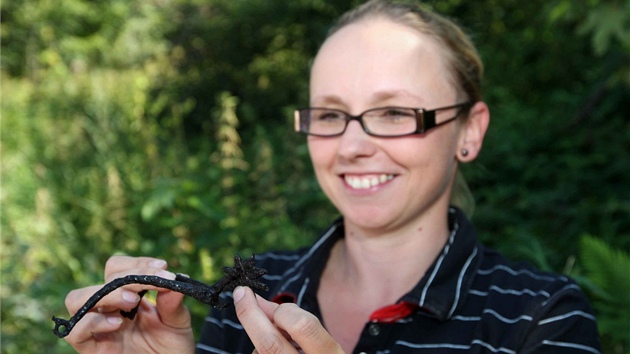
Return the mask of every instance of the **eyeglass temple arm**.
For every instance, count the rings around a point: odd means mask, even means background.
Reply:
[[[417,127],[416,133],[422,133],[430,129],[440,125],[445,124],[454,120],[458,118],[462,112],[468,107],[470,107],[470,102],[467,102],[447,107],[445,107],[435,110],[426,110],[420,109],[416,111],[417,119]],[[459,108],[454,116],[439,123],[436,122],[436,112],[439,110],[453,109],[451,108]]]
[[[299,110],[295,110],[294,113],[294,128],[295,132],[306,132],[306,130],[303,130],[301,129],[302,125],[300,112]]]
[[[416,133],[422,133],[438,125],[435,118],[436,114],[435,115],[436,111],[427,111],[422,109],[418,109],[416,113],[417,117],[417,128]]]

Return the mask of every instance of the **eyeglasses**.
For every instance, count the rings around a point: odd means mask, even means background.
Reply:
[[[431,110],[426,110],[422,108],[387,107],[375,108],[366,111],[356,116],[351,115],[341,110],[315,107],[299,109],[294,112],[295,124],[295,131],[315,136],[328,137],[343,135],[350,121],[357,120],[368,135],[379,137],[396,137],[423,133],[435,127],[452,121],[458,118],[463,111],[471,106],[470,101],[450,106],[442,107]],[[436,123],[436,112],[446,110],[457,109],[456,115],[439,123]]]

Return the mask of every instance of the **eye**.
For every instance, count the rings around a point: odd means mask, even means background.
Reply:
[[[404,123],[412,121],[415,121],[415,113],[412,109],[395,107],[385,107],[380,109],[376,109],[369,114],[372,119],[385,123],[391,124],[392,123]]]
[[[313,112],[312,113],[312,120],[315,121],[334,121],[345,120],[345,116],[342,112],[334,110],[318,110]]]
[[[395,118],[399,117],[402,118],[409,117],[413,117],[414,115],[412,111],[408,109],[398,108],[387,108],[382,111],[381,116],[384,117],[391,118]]]

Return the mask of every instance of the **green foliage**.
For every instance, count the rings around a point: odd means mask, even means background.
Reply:
[[[590,42],[595,54],[602,58],[608,58],[607,62],[614,61],[612,67],[616,72],[610,76],[610,83],[621,82],[626,85],[630,85],[630,63],[627,59],[630,46],[630,2],[626,0],[597,0],[585,2],[575,2],[567,0],[558,0],[551,4],[550,19],[555,21],[577,22],[576,34],[583,36],[590,36]]]
[[[50,334],[52,315],[64,315],[63,299],[68,290],[101,282],[104,261],[114,253],[163,257],[173,269],[210,282],[220,276],[218,266],[231,262],[232,255],[307,245],[336,214],[316,184],[303,137],[292,133],[291,110],[308,102],[308,66],[332,20],[360,1],[318,0],[266,1],[226,0],[183,0],[86,2],[81,0],[7,0],[2,2],[2,126],[1,253],[2,353],[43,352],[72,353],[71,347]],[[480,160],[463,168],[467,181],[457,179],[463,193],[454,198],[473,211],[466,181],[476,201],[474,217],[481,239],[513,258],[529,260],[541,268],[577,276],[593,300],[598,315],[605,347],[616,353],[628,349],[627,327],[622,327],[630,312],[620,285],[627,276],[627,259],[620,250],[630,250],[630,159],[630,128],[625,107],[630,98],[628,1],[500,1],[426,0],[427,4],[466,23],[479,46],[487,68],[485,95],[492,110],[492,123]],[[192,300],[188,302],[198,329],[207,309]],[[581,245],[574,241],[584,234],[598,235],[598,239],[584,238]]]
[[[582,237],[580,241],[580,256],[589,287],[592,293],[593,304],[598,313],[598,323],[600,332],[604,338],[610,339],[604,343],[616,343],[606,350],[611,353],[627,353],[630,349],[630,312],[622,309],[630,309],[630,261],[630,257],[627,253],[614,249],[601,240],[588,235]]]

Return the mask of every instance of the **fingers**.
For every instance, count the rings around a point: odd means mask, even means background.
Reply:
[[[296,346],[306,353],[320,353],[343,354],[343,350],[340,346],[325,329],[317,317],[293,304],[283,304],[279,305],[256,296],[250,289],[239,287],[233,293],[238,317],[256,348],[256,352],[260,354],[273,353],[297,353]]]
[[[156,352],[173,352],[173,343],[182,348],[193,342],[193,336],[189,311],[183,304],[184,294],[150,285],[136,284],[129,284],[111,291],[101,298],[97,304],[77,322],[69,335],[65,338],[78,352],[120,352],[129,346],[162,348]],[[165,261],[153,258],[143,257],[138,258],[121,256],[114,256],[109,259],[105,268],[105,282],[109,283],[115,279],[131,275],[153,275],[172,280],[176,278],[175,274],[166,271],[167,265]],[[66,296],[66,306],[70,314],[76,314],[86,302],[102,289],[105,285],[97,285],[74,290]],[[138,293],[143,290],[158,290],[154,303],[140,297]],[[133,320],[124,319],[121,310],[129,312],[136,307],[138,312]]]
[[[101,299],[91,311],[82,319],[76,325],[72,332],[80,341],[82,336],[90,337],[95,333],[102,331],[115,331],[123,321],[119,311],[130,311],[139,305],[141,298],[138,293],[143,290],[160,290],[164,296],[158,296],[159,304],[156,308],[157,312],[166,311],[164,318],[169,323],[165,325],[180,328],[190,327],[190,315],[182,302],[184,295],[148,285],[136,284],[129,284],[114,290]],[[138,257],[114,256],[107,260],[105,274],[106,282],[131,274],[144,275],[154,275],[172,280],[176,279],[174,274],[165,270],[166,262],[158,259],[146,257]],[[69,313],[73,315],[97,292],[105,285],[97,285],[74,290],[66,296],[65,303]],[[143,310],[148,310],[147,306],[154,306],[147,303]],[[76,340],[69,337],[69,341],[73,342]]]
[[[123,319],[119,314],[115,313],[104,314],[92,312],[85,315],[82,320],[77,323],[71,333],[64,339],[70,343],[78,352],[93,352],[96,344],[94,340],[96,335],[103,339],[107,335],[116,331],[119,330],[123,323]]]
[[[273,321],[277,327],[287,332],[303,351],[305,353],[344,353],[341,347],[324,328],[316,316],[300,308],[296,305],[291,303],[287,303],[278,306],[273,315]]]
[[[143,290],[152,290],[165,291],[165,289],[149,285],[137,284],[129,284],[114,290],[101,299],[95,306],[102,312],[109,312],[115,309],[120,309],[128,311],[134,308],[140,300],[139,292]],[[98,286],[92,286],[71,291],[66,297],[65,304],[70,314],[76,313],[87,300],[103,287],[103,284]],[[166,279],[175,280],[175,274],[167,271],[156,268],[144,268],[142,269],[131,269],[124,272],[119,272],[117,278],[132,274],[154,275],[162,277]]]
[[[238,318],[248,334],[254,345],[257,353],[262,354],[297,353],[297,351],[291,343],[286,339],[275,325],[274,325],[265,311],[269,312],[272,307],[263,300],[261,303],[265,305],[261,306],[251,289],[242,287],[237,287],[233,293],[236,311]]]
[[[112,256],[107,260],[105,267],[105,282],[109,282],[120,277],[131,274],[141,274],[154,275],[160,270],[165,270],[167,267],[167,262],[159,259],[147,257]],[[150,273],[141,272],[141,270],[150,270]]]
[[[184,295],[180,293],[171,291],[157,293],[156,302],[156,308],[164,325],[174,328],[182,329],[191,327],[191,318],[189,310],[184,305],[183,301]]]

